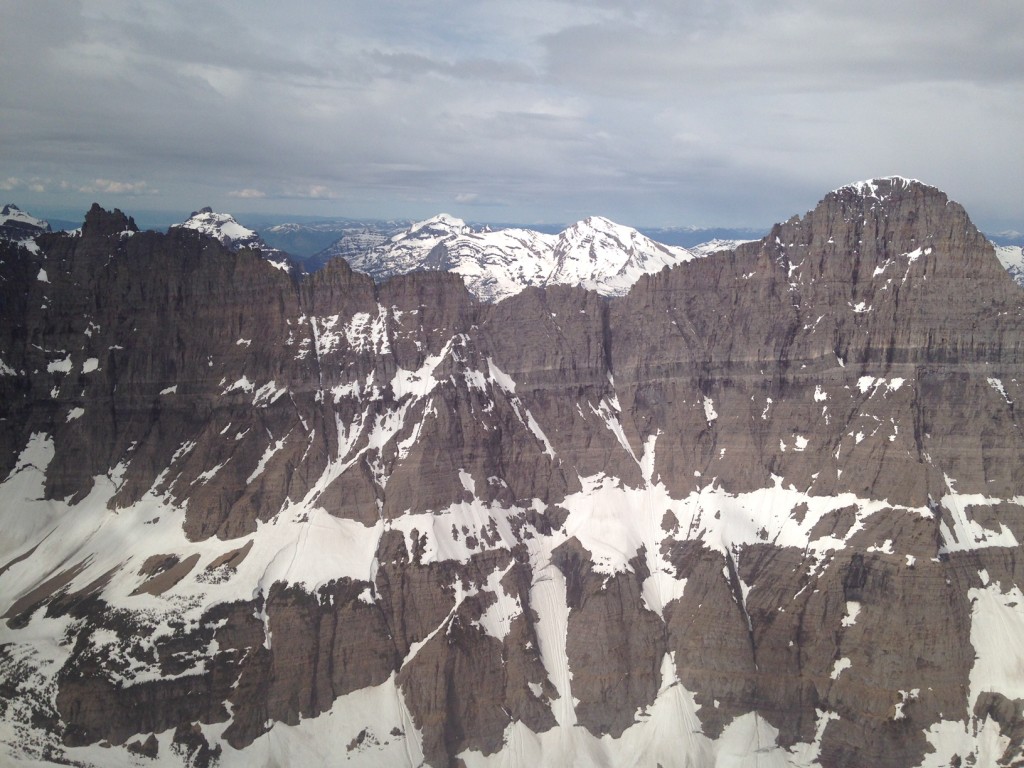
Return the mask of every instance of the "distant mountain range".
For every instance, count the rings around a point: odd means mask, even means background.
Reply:
[[[353,245],[361,235],[379,234],[389,238],[415,225],[414,220],[352,220],[346,219],[309,222],[290,222],[257,229],[266,242],[297,257],[304,262],[322,263],[330,254],[341,255],[355,251],[358,247],[334,247],[339,239],[349,238]],[[685,227],[663,228],[636,227],[637,231],[654,241],[664,245],[692,248],[714,240],[737,242],[749,241],[763,236],[765,230],[760,228],[707,228]],[[468,222],[475,231],[493,231],[515,229],[557,235],[566,229],[566,225]]]
[[[654,241],[635,230],[596,216],[585,219],[556,234],[548,234],[526,229],[474,229],[460,219],[443,214],[413,225],[403,232],[376,243],[366,236],[357,252],[342,250],[346,245],[344,238],[329,254],[346,256],[352,268],[370,275],[378,282],[413,271],[449,271],[461,275],[470,291],[476,296],[487,301],[497,301],[517,293],[529,286],[576,285],[592,289],[603,295],[622,295],[643,275],[658,272],[664,267],[689,261],[714,250],[724,250],[735,246],[737,242],[715,241],[693,249],[665,245]]]
[[[297,267],[307,272],[317,271],[333,258],[343,257],[355,269],[371,275],[378,282],[392,276],[418,270],[446,270],[460,274],[474,295],[489,301],[500,300],[529,286],[575,284],[593,288],[604,295],[620,295],[642,275],[759,238],[764,232],[751,228],[701,228],[697,227],[629,228],[595,215],[568,227],[471,224],[444,213],[423,221],[334,218],[283,222],[254,228],[240,224],[234,216],[204,207],[173,227],[183,227],[211,235],[232,249],[255,248],[281,268]],[[23,211],[16,204],[6,204],[0,215],[0,236],[30,243],[36,234],[52,230],[71,230],[80,225],[68,220],[43,220]],[[1017,283],[1024,286],[1024,233],[1009,229],[989,236],[998,258]]]
[[[403,222],[290,223],[271,227],[262,234],[239,223],[231,214],[219,213],[207,207],[192,213],[189,219],[171,228],[188,228],[210,236],[231,249],[253,248],[284,269],[290,253],[267,242],[284,243],[314,236],[335,238],[330,246],[308,259],[290,258],[311,272],[337,257],[345,258],[353,269],[370,275],[377,282],[415,271],[449,271],[460,275],[471,292],[485,301],[499,301],[530,286],[577,285],[596,290],[601,295],[622,295],[643,275],[720,250],[731,249],[743,241],[714,239],[691,248],[661,244],[632,229],[594,215],[554,235],[520,228],[497,229],[474,227],[446,213],[409,225]]]

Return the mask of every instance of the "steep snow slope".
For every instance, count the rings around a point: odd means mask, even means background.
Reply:
[[[1024,247],[1016,245],[994,245],[996,255],[1000,262],[1018,285],[1024,286]]]

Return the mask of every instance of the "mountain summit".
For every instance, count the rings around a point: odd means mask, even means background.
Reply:
[[[476,231],[457,218],[442,214],[419,223],[362,253],[350,255],[348,260],[353,268],[371,275],[378,283],[396,275],[422,270],[449,271],[461,275],[471,293],[486,301],[499,301],[532,286],[579,285],[593,289],[603,295],[622,295],[643,275],[695,258],[698,252],[656,243],[633,229],[616,224],[602,217],[591,217],[579,222],[555,236],[517,228]]]
[[[462,274],[420,270],[376,282],[338,260],[302,278],[283,274],[254,252],[184,230],[132,233],[124,214],[92,210],[80,235],[41,235],[37,252],[0,241],[0,753],[6,763],[213,765],[641,765],[911,766],[1011,765],[1024,760],[1024,558],[1024,435],[1016,415],[1024,394],[1024,297],[961,206],[927,184],[879,181],[835,190],[758,241],[640,275],[625,296],[605,296],[577,285],[530,286],[494,304],[473,297]],[[655,266],[661,252],[601,219],[543,241],[576,279]],[[534,261],[502,261],[505,247],[534,248],[536,232],[472,233],[438,220],[391,241],[396,253],[420,240],[439,264],[499,263],[512,285]]]
[[[210,207],[205,207],[193,212],[187,220],[174,226],[194,230],[215,238],[222,244],[235,250],[248,247],[259,248],[262,242],[256,232],[239,224],[230,214],[214,212]]]
[[[30,215],[13,204],[8,203],[0,211],[0,238],[24,242],[31,242],[38,235],[52,230],[49,223]]]
[[[243,226],[231,214],[214,212],[209,206],[192,213],[186,221],[171,227],[193,230],[215,239],[223,245],[235,251],[245,248],[253,249],[263,254],[265,258],[280,269],[288,271],[290,267],[287,254],[266,244],[256,231]]]

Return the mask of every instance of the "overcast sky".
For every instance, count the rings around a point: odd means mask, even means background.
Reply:
[[[420,218],[444,211],[475,221],[568,222],[596,213],[633,226],[764,226],[810,209],[829,190],[849,182],[892,173],[917,178],[946,190],[987,231],[1024,227],[1024,1],[906,0],[657,0],[653,2],[501,0],[317,0],[288,3],[247,0],[0,0],[0,199],[26,208],[83,210],[93,201],[129,211],[192,209],[208,204],[225,211]]]

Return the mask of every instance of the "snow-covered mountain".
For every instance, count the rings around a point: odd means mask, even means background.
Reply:
[[[230,214],[215,212],[209,207],[205,207],[197,211],[193,212],[187,220],[179,224],[172,226],[195,230],[215,238],[224,245],[235,250],[248,247],[259,248],[262,242],[256,232],[242,225]]]
[[[1016,283],[1024,288],[1024,246],[1018,245],[1000,245],[993,243],[997,257],[1003,266],[1013,278]]]
[[[0,212],[0,238],[16,241],[30,248],[35,248],[34,241],[35,237],[51,230],[49,223],[44,220],[35,217],[22,210],[12,203],[7,203]]]
[[[471,233],[471,228],[460,219],[444,214],[412,224],[409,228],[380,241],[362,253],[353,253],[348,260],[353,269],[370,274],[376,281],[381,282],[393,276],[426,269],[447,270],[454,262],[449,258],[447,245],[454,242],[461,236]]]
[[[205,207],[197,211],[193,212],[187,220],[171,227],[194,230],[216,239],[223,245],[236,251],[246,248],[257,250],[277,268],[287,271],[291,269],[287,254],[266,244],[257,232],[240,224],[231,214],[216,212],[209,207]]]
[[[363,253],[351,255],[348,259],[353,268],[371,275],[378,283],[393,276],[421,270],[450,271],[461,275],[470,291],[479,298],[493,302],[515,295],[528,286],[579,285],[593,289],[603,295],[622,295],[643,275],[658,272],[664,267],[689,261],[699,255],[698,251],[657,243],[635,230],[596,216],[581,221],[554,236],[525,229],[474,230],[462,220],[445,214],[420,222]]]
[[[715,238],[706,242],[702,242],[687,249],[697,256],[703,257],[717,252],[734,250],[744,243],[753,241],[746,239],[729,239]]]

